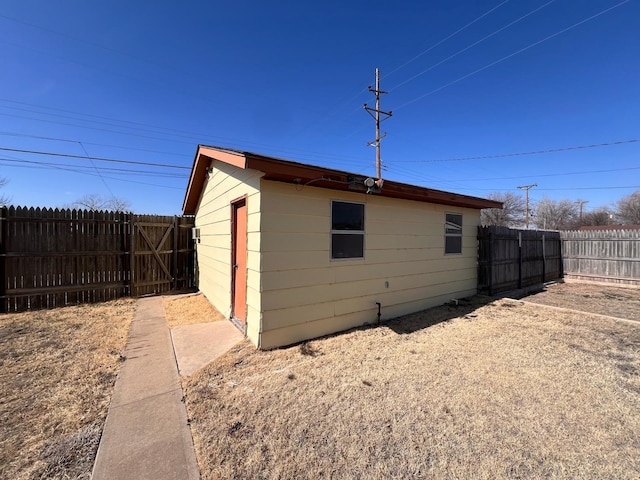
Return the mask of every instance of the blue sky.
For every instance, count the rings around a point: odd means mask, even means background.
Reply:
[[[108,2],[0,0],[0,175],[10,182],[1,192],[10,195],[14,204],[59,207],[90,193],[127,199],[137,213],[180,214],[189,170],[45,155],[15,151],[22,150],[191,167],[197,143],[218,145],[371,175],[375,173],[375,150],[366,143],[374,138],[374,122],[362,107],[375,101],[367,86],[373,84],[375,67],[381,69],[382,109],[394,112],[383,125],[384,178],[477,196],[517,190],[516,186],[538,183],[530,192],[533,201],[543,198],[587,200],[586,211],[614,202],[640,188],[640,103],[640,8],[638,0],[533,0],[335,1],[137,2],[114,0]],[[598,144],[612,145],[526,155],[504,155]]]

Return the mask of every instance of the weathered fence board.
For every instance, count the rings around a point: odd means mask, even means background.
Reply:
[[[492,294],[539,284],[557,279],[562,277],[562,264],[560,236],[558,232],[530,230],[516,230],[503,227],[478,227],[478,292]]]
[[[190,232],[194,217],[143,216],[116,212],[102,212],[14,207],[0,208],[0,312],[48,308],[72,304],[100,302],[121,297],[163,293],[173,290],[191,288],[195,285],[194,252]],[[147,246],[143,247],[135,225],[162,224],[162,234],[151,230],[144,232],[148,238]],[[149,253],[154,258],[146,259]],[[149,248],[149,241],[155,248]]]
[[[598,231],[591,230],[587,231],[569,231],[561,233],[565,275],[569,278],[635,285],[640,285],[640,230],[608,230]]]

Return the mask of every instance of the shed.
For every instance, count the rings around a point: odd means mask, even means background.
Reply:
[[[258,348],[269,349],[376,322],[379,302],[383,320],[418,311],[476,293],[477,281],[477,231],[481,208],[502,208],[500,202],[390,181],[377,188],[367,176],[230,149],[200,145],[197,149],[183,205],[184,214],[195,214],[195,227],[198,288],[214,306],[236,324]]]

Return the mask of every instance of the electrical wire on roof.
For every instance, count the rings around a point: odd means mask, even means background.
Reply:
[[[341,184],[348,185],[352,183],[352,182],[333,179],[329,177],[322,176],[317,178],[309,180],[303,184],[301,183],[301,179],[295,179],[294,182],[296,185],[296,191],[303,191],[304,187],[316,182],[321,181],[326,181]]]

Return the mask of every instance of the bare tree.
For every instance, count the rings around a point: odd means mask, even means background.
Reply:
[[[577,226],[603,226],[611,224],[611,219],[613,215],[609,209],[605,207],[601,207],[592,211],[584,213],[582,217],[579,221]]]
[[[616,215],[619,222],[623,224],[638,225],[640,224],[640,190],[639,190],[631,194],[620,199],[617,203]]]
[[[2,194],[4,195],[0,195],[0,207],[2,206],[6,206],[8,205],[10,201],[10,197],[7,195]],[[8,184],[8,179],[4,177],[0,177],[0,189]]]
[[[525,202],[522,196],[509,192],[502,193],[496,192],[488,195],[489,198],[503,203],[503,209],[493,208],[481,210],[481,222],[483,226],[502,226],[514,228],[519,228],[523,226],[525,222],[525,215],[526,209]]]
[[[105,210],[122,212],[130,210],[130,203],[126,200],[115,197],[106,197],[96,194],[88,194],[75,201],[72,205],[72,207],[85,209],[93,211]]]
[[[575,202],[566,199],[557,201],[545,197],[539,201],[535,209],[535,222],[538,228],[545,229],[558,230],[575,228],[579,218],[578,208]]]

